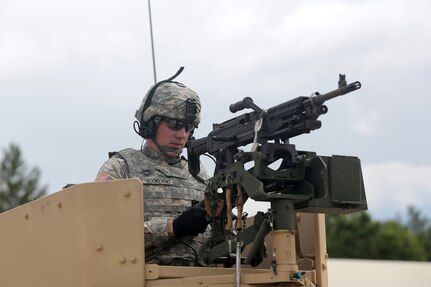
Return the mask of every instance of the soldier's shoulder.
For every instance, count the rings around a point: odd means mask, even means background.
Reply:
[[[139,153],[141,153],[141,151],[131,148],[127,148],[117,151],[113,151],[108,153],[109,157],[109,158],[113,158],[118,157],[120,158],[125,156],[134,154]]]

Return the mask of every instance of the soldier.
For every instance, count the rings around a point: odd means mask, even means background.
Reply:
[[[210,235],[205,209],[193,204],[204,199],[205,181],[208,177],[205,172],[194,178],[188,171],[187,162],[180,155],[188,139],[200,122],[200,111],[201,107],[198,94],[181,83],[172,81],[182,70],[181,68],[173,77],[155,84],[147,93],[135,115],[137,119],[134,125],[135,131],[146,140],[140,150],[126,149],[119,152],[111,153],[108,161],[104,163],[96,177],[96,181],[102,181],[138,177],[144,184],[144,222],[146,262],[164,265],[180,265],[189,266],[204,262],[204,256],[208,246]]]

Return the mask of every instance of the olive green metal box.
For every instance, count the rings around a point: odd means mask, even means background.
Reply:
[[[296,209],[302,212],[325,213],[351,213],[363,210],[367,210],[367,204],[360,162],[359,158],[350,156],[317,156],[311,158],[307,165],[305,175],[305,180],[314,187],[314,197],[307,201],[303,201],[295,204]]]

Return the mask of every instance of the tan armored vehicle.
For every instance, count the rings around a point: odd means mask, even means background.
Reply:
[[[76,185],[32,202],[0,214],[1,235],[0,240],[0,286],[30,286],[37,287],[60,286],[128,286],[323,286],[327,286],[326,248],[324,215],[300,213],[296,214],[297,230],[282,230],[272,231],[272,236],[266,237],[268,257],[258,266],[253,268],[246,265],[234,266],[230,268],[220,267],[176,267],[145,264],[143,221],[143,185],[138,179],[132,179],[97,183],[87,183]],[[241,256],[247,257],[247,248]]]

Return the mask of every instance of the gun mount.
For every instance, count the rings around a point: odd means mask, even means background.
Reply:
[[[324,94],[316,93],[309,97],[298,97],[265,110],[256,105],[250,97],[229,106],[231,112],[237,112],[249,107],[252,111],[215,125],[207,137],[189,141],[188,146],[189,169],[193,175],[199,173],[199,155],[207,153],[215,157],[216,164],[213,177],[209,179],[206,193],[205,206],[208,214],[214,221],[213,228],[221,234],[215,239],[216,247],[210,251],[210,262],[221,262],[226,265],[232,265],[234,257],[237,262],[259,264],[263,257],[263,237],[270,232],[279,246],[274,249],[274,257],[281,259],[283,263],[274,260],[272,267],[275,274],[278,269],[293,273],[298,272],[295,253],[295,244],[296,216],[297,212],[315,213],[349,213],[366,210],[367,206],[360,161],[356,156],[320,156],[313,152],[296,150],[295,145],[289,143],[289,138],[308,133],[321,127],[320,115],[327,113],[328,108],[323,104],[329,100],[361,88],[360,82],[347,83],[344,75],[340,75],[337,89]],[[243,220],[242,207],[247,198],[270,202],[271,207],[254,228],[243,230]],[[252,243],[251,251],[246,258],[237,259],[239,255],[228,252],[234,248],[225,241],[216,244],[220,238],[228,237],[230,233],[241,237],[245,244]],[[236,225],[232,223],[234,217],[231,213],[232,207],[237,207]],[[239,148],[252,143],[251,151],[245,152]],[[281,162],[277,168],[271,167],[277,162]],[[245,168],[246,164],[251,164],[252,168]],[[277,237],[283,238],[278,241]]]

